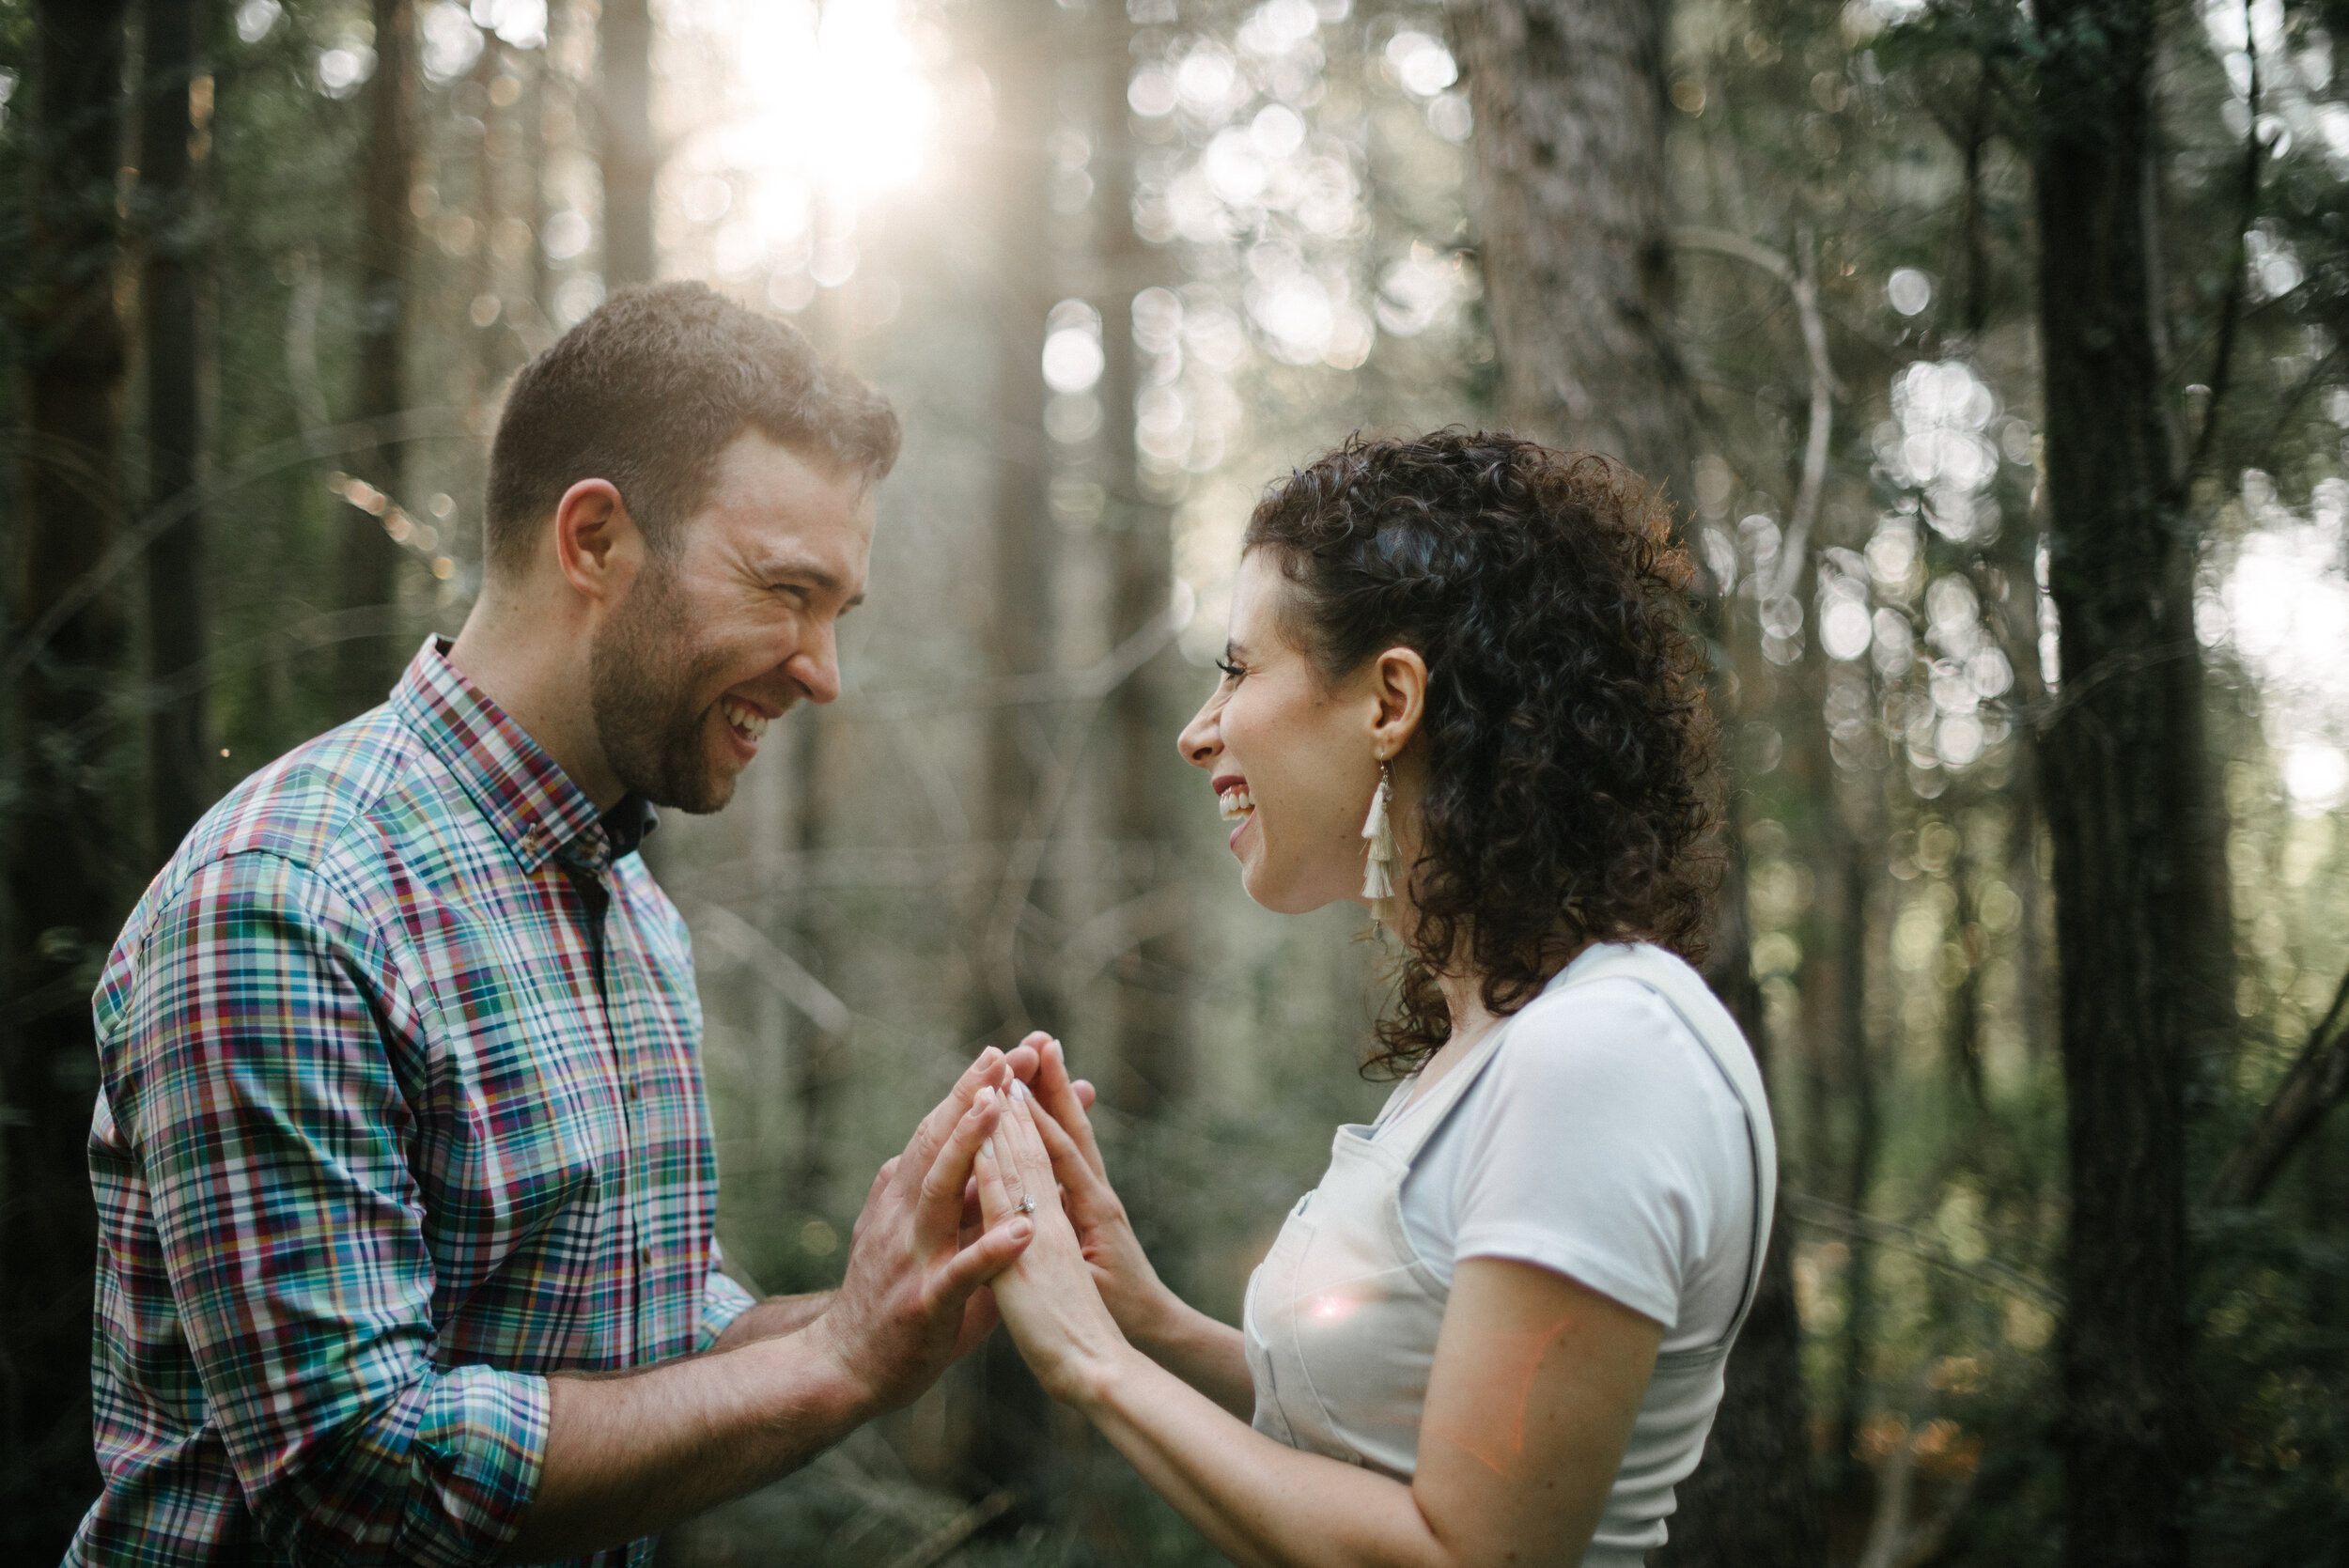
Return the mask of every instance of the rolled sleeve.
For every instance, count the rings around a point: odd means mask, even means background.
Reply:
[[[376,939],[318,876],[272,855],[245,853],[199,869],[156,924],[142,958],[144,985],[108,1070],[115,1112],[145,1174],[172,1296],[208,1408],[263,1540],[289,1563],[488,1563],[512,1536],[537,1483],[549,1420],[545,1380],[485,1366],[436,1367],[432,1309],[435,1274],[419,1187],[407,1162],[424,1065],[409,1057],[421,1022]]]
[[[723,1272],[716,1245],[713,1241],[711,1265],[708,1273],[700,1308],[696,1334],[696,1350],[708,1351],[735,1321],[755,1302],[750,1292]]]

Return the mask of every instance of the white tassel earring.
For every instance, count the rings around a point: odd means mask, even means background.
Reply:
[[[1391,820],[1392,762],[1382,761],[1380,777],[1361,834],[1368,844],[1362,895],[1370,900],[1375,930],[1383,927],[1389,918],[1395,848]]]

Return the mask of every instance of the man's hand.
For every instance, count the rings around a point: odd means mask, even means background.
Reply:
[[[990,1047],[971,1065],[945,1099],[920,1123],[904,1151],[880,1169],[853,1229],[846,1276],[826,1312],[805,1330],[819,1343],[877,1413],[907,1405],[993,1325],[992,1301],[972,1299],[986,1281],[1017,1259],[1034,1232],[1024,1216],[961,1245],[964,1197],[975,1158],[1005,1107],[1002,1093],[1016,1077],[1033,1077],[1038,1058],[1025,1043],[1009,1056]]]

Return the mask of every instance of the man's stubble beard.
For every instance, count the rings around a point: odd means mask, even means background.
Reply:
[[[608,764],[626,789],[656,804],[695,815],[713,813],[726,804],[735,790],[736,774],[720,775],[711,764],[706,728],[708,709],[694,699],[720,660],[717,654],[695,647],[682,598],[676,592],[675,566],[654,557],[608,628],[595,638],[590,656],[591,706],[596,728]]]

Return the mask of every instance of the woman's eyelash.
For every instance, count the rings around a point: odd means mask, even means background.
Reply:
[[[1241,678],[1244,674],[1242,668],[1234,663],[1222,660],[1217,660],[1214,665],[1227,677],[1236,681]]]

